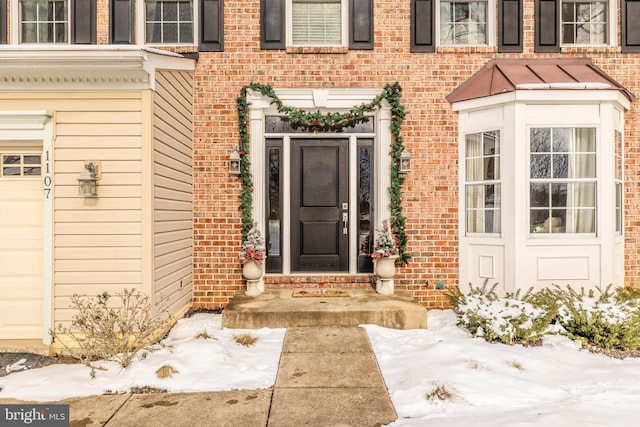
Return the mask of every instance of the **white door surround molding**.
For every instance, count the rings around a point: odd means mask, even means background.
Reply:
[[[277,108],[270,98],[250,89],[247,93],[247,100],[250,104],[249,111],[250,124],[249,128],[250,138],[249,155],[251,159],[251,173],[254,181],[253,202],[253,216],[261,233],[266,236],[266,189],[265,180],[266,176],[265,161],[265,115],[279,115]],[[389,155],[392,139],[390,127],[391,121],[391,108],[387,101],[383,99],[381,108],[373,114],[375,135],[357,134],[357,137],[374,137],[374,194],[375,206],[379,207],[374,212],[373,224],[379,224],[384,219],[390,217],[389,196],[391,159]],[[283,104],[311,111],[335,112],[348,111],[356,106],[369,102],[381,93],[382,89],[274,89]],[[282,274],[290,274],[289,225],[290,225],[289,200],[285,196],[283,210],[283,265]],[[356,160],[356,143],[350,143],[350,209],[354,209],[348,214],[352,218],[356,217],[355,211],[357,204],[355,186],[357,169],[354,164]],[[357,274],[357,244],[356,221],[351,221],[349,231],[351,236],[350,247],[349,274]],[[288,167],[290,161],[289,150],[289,136],[285,134],[282,164],[287,165],[283,171],[284,188],[282,194],[288,194],[290,179]],[[356,142],[356,134],[341,133],[330,135],[350,138],[351,142]],[[299,137],[306,134],[294,134]]]

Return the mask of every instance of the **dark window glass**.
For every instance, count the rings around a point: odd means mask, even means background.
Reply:
[[[305,133],[309,131],[301,128],[294,129],[288,119],[282,116],[265,116],[265,133]],[[370,117],[365,117],[363,122],[358,123],[353,126],[343,128],[340,132],[349,133],[374,133],[374,120]],[[329,133],[337,133],[335,132],[326,132]]]
[[[358,243],[359,247],[358,252],[358,273],[373,272],[373,264],[369,255],[372,249],[372,233],[371,220],[373,213],[373,194],[372,190],[373,168],[373,141],[369,139],[363,139],[358,141],[358,231]]]
[[[267,252],[266,271],[269,273],[278,273],[282,271],[282,195],[281,191],[282,179],[281,167],[282,145],[282,139],[267,139],[266,143],[267,147],[267,189],[267,216],[268,214],[266,244],[267,242]]]

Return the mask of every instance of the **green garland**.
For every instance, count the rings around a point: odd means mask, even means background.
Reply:
[[[366,120],[366,114],[371,113],[381,108],[381,101],[385,100],[391,105],[391,120],[390,129],[393,136],[390,153],[392,158],[391,173],[391,183],[389,189],[391,218],[390,225],[398,241],[399,251],[399,261],[403,263],[407,262],[410,256],[406,251],[407,239],[404,228],[407,219],[402,215],[402,185],[404,181],[403,176],[399,173],[400,157],[405,147],[400,131],[405,115],[405,110],[400,101],[402,90],[398,82],[391,85],[387,84],[382,92],[370,102],[359,105],[344,113],[330,112],[324,114],[318,111],[310,112],[294,107],[284,105],[271,86],[255,83],[243,87],[237,100],[239,120],[240,145],[239,152],[241,160],[240,165],[240,177],[242,182],[240,209],[242,213],[242,242],[255,223],[252,216],[253,198],[253,181],[250,170],[249,149],[250,144],[249,127],[249,108],[250,104],[247,100],[247,91],[251,90],[272,99],[272,103],[276,105],[278,112],[286,116],[294,129],[301,129],[313,132],[339,132],[344,129]]]

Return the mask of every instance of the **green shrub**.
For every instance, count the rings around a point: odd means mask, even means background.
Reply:
[[[557,312],[557,306],[552,298],[545,294],[532,294],[531,290],[527,291],[522,297],[519,292],[501,298],[495,292],[497,283],[488,289],[486,280],[482,286],[476,288],[470,285],[470,291],[466,296],[457,291],[449,292],[447,295],[452,306],[458,317],[458,324],[464,327],[476,336],[481,336],[486,340],[492,342],[499,342],[511,345],[518,343],[524,344],[538,341],[545,332]]]
[[[611,285],[604,290],[597,288],[600,296],[595,296],[593,292],[586,294],[583,290],[579,293],[569,286],[565,288],[556,287],[553,292],[560,303],[560,309],[557,319],[559,323],[565,330],[568,337],[581,341],[582,343],[605,349],[615,349],[626,350],[640,348],[640,292],[626,288],[617,288],[611,293]]]

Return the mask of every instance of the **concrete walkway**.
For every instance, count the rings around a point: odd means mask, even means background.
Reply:
[[[97,426],[120,427],[140,426],[195,427],[230,426],[237,427],[350,426],[372,426],[388,424],[397,418],[365,330],[358,327],[303,327],[287,329],[275,385],[272,389],[221,392],[112,395],[70,399],[60,402],[70,404],[71,427]],[[0,399],[0,404],[20,402]]]

